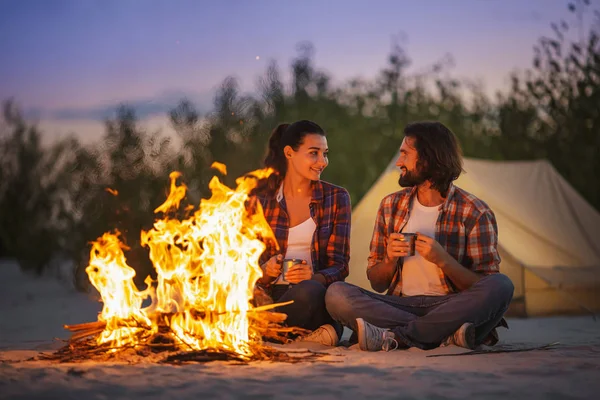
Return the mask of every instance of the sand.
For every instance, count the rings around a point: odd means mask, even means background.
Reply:
[[[533,399],[600,399],[600,323],[589,316],[524,319],[509,319],[510,330],[501,330],[501,349],[522,349],[544,344],[560,342],[549,350],[460,356],[465,350],[454,346],[428,351],[414,349],[384,353],[365,353],[355,348],[312,346],[308,347],[329,354],[316,362],[292,364],[267,362],[258,362],[245,365],[223,362],[174,366],[147,362],[138,364],[89,362],[64,364],[27,360],[41,352],[51,352],[62,344],[53,338],[65,338],[69,336],[61,325],[95,321],[101,308],[96,296],[77,292],[66,282],[50,277],[38,278],[24,275],[13,262],[2,261],[0,268],[0,398],[23,399],[43,399],[198,398],[329,398],[460,399],[472,398],[506,399],[510,397]],[[304,343],[278,347],[285,351],[307,347]],[[440,354],[454,354],[446,357],[429,357]]]

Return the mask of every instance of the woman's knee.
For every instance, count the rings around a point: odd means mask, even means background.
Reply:
[[[296,285],[290,290],[294,291],[292,296],[296,304],[301,304],[306,305],[316,303],[323,303],[325,297],[326,289],[323,284],[317,281],[313,280],[305,280]]]

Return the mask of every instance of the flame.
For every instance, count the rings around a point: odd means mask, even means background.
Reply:
[[[226,175],[227,175],[227,169],[225,164],[218,162],[213,162],[211,166],[211,168],[218,170],[221,174]]]
[[[141,309],[142,302],[147,295],[145,291],[138,291],[132,280],[136,271],[127,265],[123,251],[126,247],[119,242],[118,232],[114,234],[106,233],[97,241],[92,244],[90,263],[86,270],[91,282],[100,292],[104,305],[98,320],[106,322],[106,328],[99,337],[99,343],[111,342],[116,344],[129,342],[142,327],[130,327],[129,325],[137,322],[147,326],[151,325],[150,321]]]
[[[180,172],[170,173],[170,194],[164,203],[155,209],[155,213],[162,213],[163,217],[155,221],[152,229],[141,233],[141,243],[149,248],[150,258],[157,272],[156,282],[146,278],[147,290],[139,291],[133,282],[135,271],[127,265],[123,251],[124,245],[119,241],[118,234],[106,234],[93,243],[87,270],[91,282],[101,294],[104,306],[99,319],[106,322],[106,327],[97,340],[98,344],[108,344],[113,347],[134,346],[158,331],[160,326],[168,326],[172,341],[181,349],[221,349],[235,352],[242,356],[252,355],[251,343],[261,338],[253,331],[248,317],[253,308],[251,302],[255,282],[263,275],[259,265],[259,258],[265,248],[264,240],[275,240],[272,230],[265,220],[259,202],[254,211],[248,206],[249,194],[260,178],[268,177],[273,171],[267,169],[250,172],[249,176],[237,178],[235,191],[222,183],[215,175],[209,184],[212,194],[211,198],[201,200],[199,208],[187,219],[168,218],[169,212],[178,208],[186,193],[186,186],[177,184]],[[150,305],[142,309],[142,301],[151,298]]]

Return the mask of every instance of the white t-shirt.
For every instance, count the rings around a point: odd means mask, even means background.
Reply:
[[[407,296],[424,295],[438,296],[448,294],[441,283],[439,266],[426,260],[416,251],[414,256],[404,258],[402,270],[402,293]],[[433,238],[435,237],[435,227],[440,212],[439,210],[440,206],[428,207],[421,205],[416,195],[413,201],[413,205],[408,222],[402,231],[406,233],[413,233],[418,232]]]

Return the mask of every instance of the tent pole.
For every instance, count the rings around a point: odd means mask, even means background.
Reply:
[[[520,267],[521,265],[521,277],[522,275],[521,282],[523,290],[523,297],[525,317],[528,318],[527,303],[527,293],[526,288],[527,288],[525,279],[525,269],[523,265],[519,262]]]

